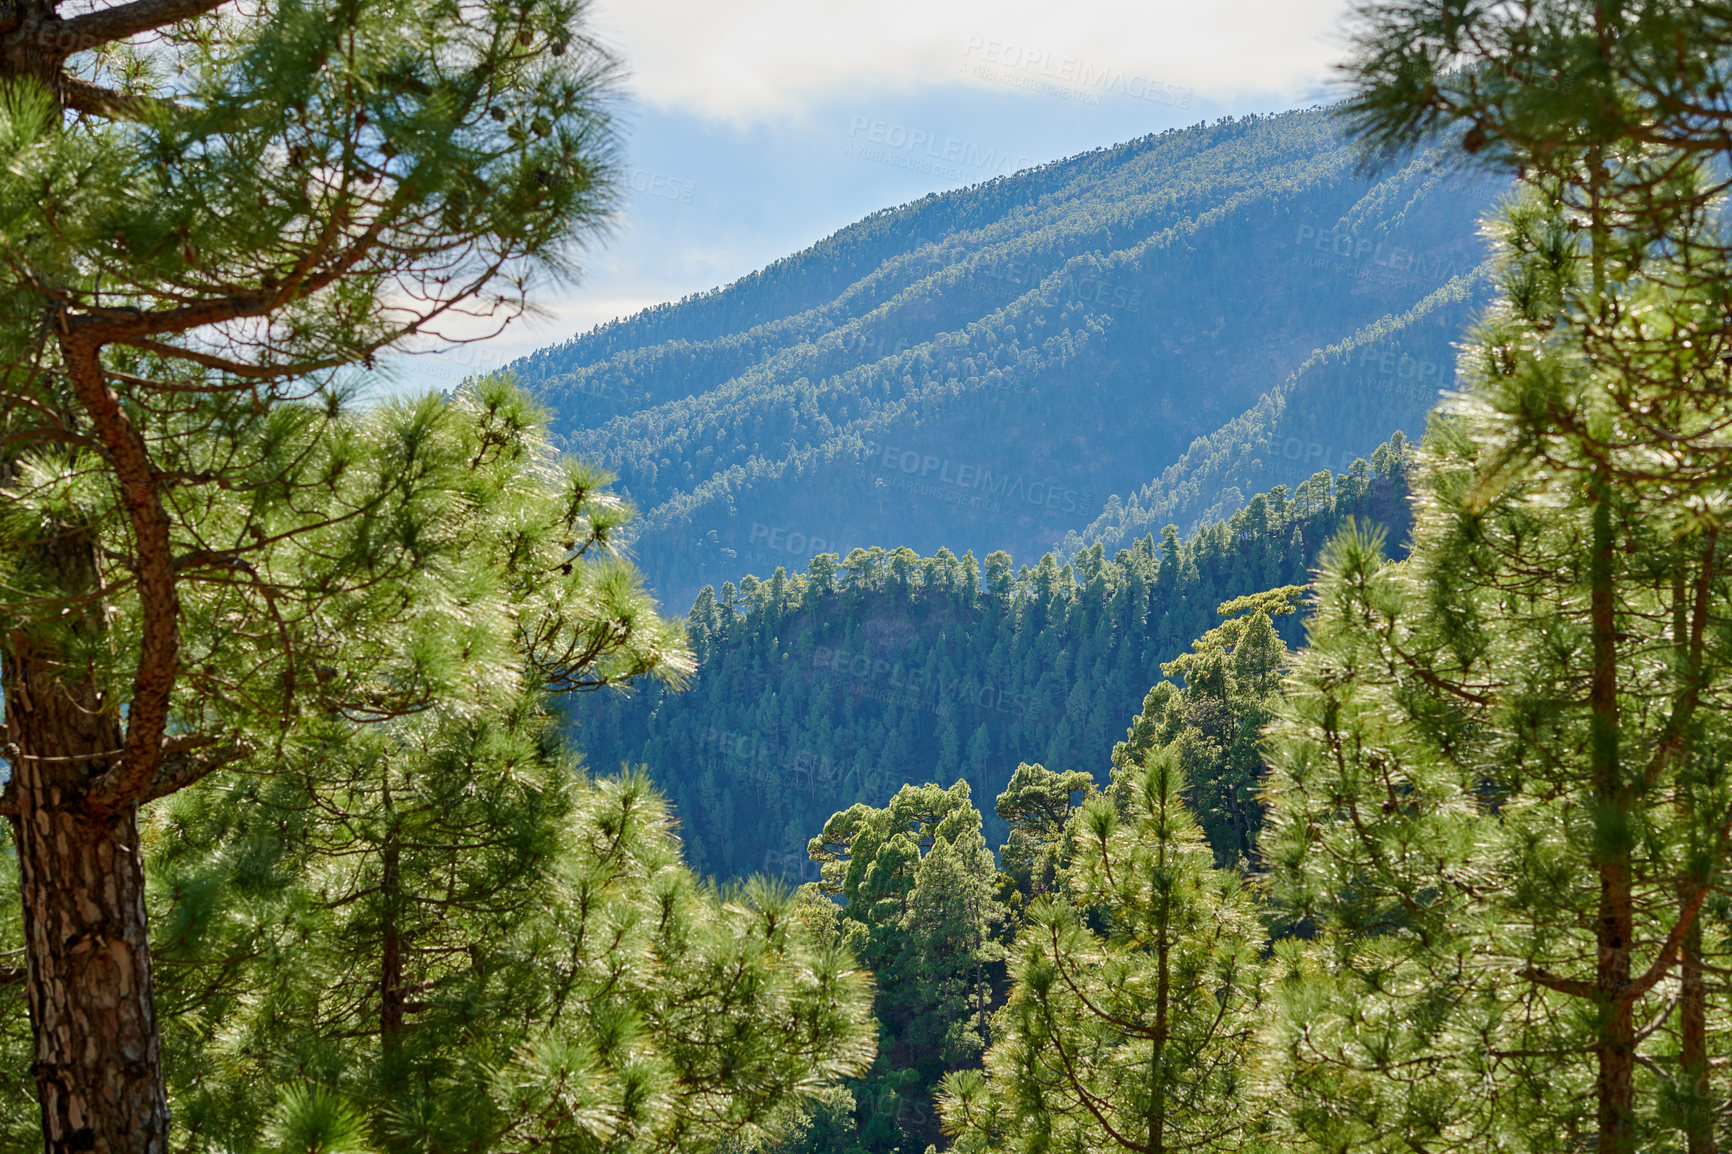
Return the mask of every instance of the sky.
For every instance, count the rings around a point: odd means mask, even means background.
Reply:
[[[1142,135],[1220,117],[1306,106],[1332,100],[1330,64],[1341,55],[1345,0],[661,0],[592,0],[590,30],[628,69],[619,110],[625,150],[623,209],[608,236],[585,247],[577,278],[538,286],[538,315],[516,322],[498,337],[443,354],[407,358],[392,373],[408,392],[443,387],[647,306],[724,285],[882,208]]]

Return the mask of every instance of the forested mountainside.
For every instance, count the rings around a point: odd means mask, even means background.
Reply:
[[[1483,268],[1453,279],[1400,317],[1388,317],[1315,354],[1286,381],[1211,435],[1198,438],[1175,463],[1125,499],[1111,498],[1092,524],[1064,538],[1065,556],[1099,543],[1112,552],[1172,523],[1186,532],[1225,518],[1246,504],[1246,495],[1266,491],[1320,465],[1339,467],[1355,453],[1359,437],[1351,428],[1424,428],[1426,411],[1454,376],[1453,338],[1464,330],[1485,289],[1486,273]]]
[[[1452,341],[1482,297],[1477,219],[1503,186],[1445,174],[1426,157],[1375,180],[1361,176],[1322,108],[1172,130],[879,213],[728,287],[650,310],[521,359],[510,368],[553,408],[567,450],[615,469],[641,510],[635,551],[664,601],[684,605],[699,587],[858,546],[1001,550],[1032,559],[1097,518],[1100,533],[1130,506],[1108,496],[1135,493],[1137,510],[1189,524],[1237,504],[1229,497],[1345,466],[1399,428],[1418,429],[1453,363]],[[1254,447],[1247,458],[1163,477],[1204,436]],[[1274,410],[1256,408],[1280,386]]]
[[[1050,769],[1100,771],[1162,668],[1211,627],[1224,600],[1303,580],[1319,548],[1350,515],[1383,524],[1394,544],[1406,539],[1409,444],[1400,434],[1338,475],[1324,469],[1292,491],[1280,485],[1229,517],[1183,539],[1175,532],[1145,537],[1110,557],[1099,542],[1062,565],[1050,555],[1018,569],[1007,553],[920,556],[912,548],[856,550],[844,559],[822,553],[803,574],[784,571],[700,592],[688,619],[699,671],[684,693],[651,687],[634,696],[589,698],[572,707],[580,744],[596,771],[645,762],[675,807],[690,862],[706,874],[726,878],[764,871],[798,880],[812,869],[804,848],[829,815],[857,801],[880,805],[906,783],[967,781],[977,798],[996,797],[1019,762],[1040,762]],[[988,814],[988,842],[1002,842],[1004,829]],[[1285,640],[1299,642],[1297,618],[1285,618]]]

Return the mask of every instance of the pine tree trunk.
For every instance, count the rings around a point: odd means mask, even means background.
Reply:
[[[1680,1020],[1681,1063],[1688,1103],[1685,1124],[1687,1154],[1718,1154],[1714,1131],[1714,1117],[1709,1099],[1710,1069],[1707,1042],[1707,998],[1702,957],[1702,936],[1699,920],[1686,935],[1681,961]]]
[[[400,910],[399,846],[396,831],[388,831],[383,856],[383,875],[381,881],[383,921],[380,979],[380,1029],[382,1049],[388,1056],[399,1050],[405,1017],[405,1001]],[[389,807],[388,786],[384,797]]]
[[[1598,983],[1603,997],[1597,1045],[1599,1064],[1596,1086],[1598,1103],[1599,1151],[1603,1154],[1634,1154],[1633,1118],[1636,1035],[1632,999],[1623,993],[1632,978],[1630,940],[1633,933],[1632,903],[1626,874],[1614,867],[1601,867],[1602,886],[1598,932]]]
[[[156,1025],[136,805],[109,812],[89,804],[81,786],[113,765],[123,740],[119,718],[98,699],[89,683],[70,689],[55,681],[26,643],[13,645],[7,720],[13,742],[13,787],[19,811],[11,821],[19,858],[25,939],[27,1000],[35,1041],[34,1066],[47,1154],[93,1151],[103,1154],[167,1154],[169,1118]]]
[[[1600,1019],[1596,1047],[1599,1067],[1596,1082],[1599,1154],[1634,1154],[1634,1081],[1636,1036],[1630,987],[1634,925],[1634,907],[1627,850],[1621,838],[1611,837],[1612,852],[1595,864],[1601,888],[1596,923],[1597,952],[1596,983],[1600,1005]],[[1593,550],[1590,562],[1590,618],[1594,664],[1590,696],[1590,735],[1594,792],[1604,822],[1628,811],[1631,799],[1621,776],[1617,687],[1617,627],[1614,582],[1615,540],[1607,481],[1597,478],[1593,516]]]

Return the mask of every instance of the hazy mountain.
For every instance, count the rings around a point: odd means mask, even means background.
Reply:
[[[1126,541],[1170,519],[1188,525],[1225,515],[1248,493],[1346,465],[1400,427],[1416,434],[1453,361],[1451,344],[1483,296],[1476,220],[1499,189],[1441,173],[1424,159],[1377,178],[1363,177],[1322,109],[1173,130],[875,214],[728,287],[648,310],[524,358],[511,367],[553,406],[568,449],[613,467],[644,513],[636,529],[636,555],[671,609],[682,609],[699,587],[858,546],[1007,550],[1024,562],[1057,545]]]

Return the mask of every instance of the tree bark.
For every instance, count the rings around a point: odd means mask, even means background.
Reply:
[[[1682,1074],[1687,1101],[1684,1125],[1687,1154],[1717,1154],[1713,1105],[1710,1099],[1710,1067],[1707,1043],[1707,996],[1702,955],[1702,933],[1698,919],[1687,935],[1681,952],[1680,1033]]]
[[[389,1057],[400,1048],[406,1013],[406,998],[404,989],[403,950],[400,921],[400,903],[399,848],[396,831],[388,831],[384,852],[383,876],[381,881],[383,918],[383,934],[380,977],[380,1033],[383,1052]],[[387,807],[390,801],[388,788],[385,794]]]
[[[17,813],[11,820],[19,857],[26,951],[26,995],[34,1037],[34,1069],[47,1154],[167,1154],[169,1120],[154,1011],[152,969],[135,803],[111,809],[90,804],[83,785],[115,767],[124,738],[117,710],[107,707],[87,679],[67,686],[72,671],[45,659],[15,634],[7,706]]]
[[[1596,1084],[1599,1154],[1634,1154],[1634,1082],[1636,1038],[1631,990],[1634,908],[1627,843],[1620,830],[1603,839],[1614,848],[1596,863],[1600,886],[1596,928],[1597,949],[1596,984],[1600,1018],[1596,1043],[1598,1066]],[[1590,620],[1594,665],[1590,697],[1590,735],[1594,789],[1600,812],[1597,822],[1625,820],[1631,800],[1620,768],[1616,608],[1614,582],[1616,540],[1606,479],[1596,478],[1593,509],[1593,550],[1590,562]]]

